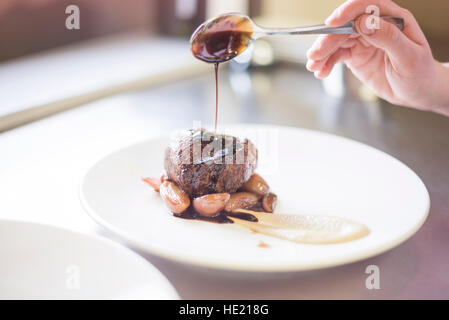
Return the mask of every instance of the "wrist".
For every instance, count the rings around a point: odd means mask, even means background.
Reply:
[[[439,62],[435,60],[436,74],[434,85],[434,91],[430,98],[431,102],[429,106],[432,111],[443,114],[449,117],[449,64],[444,64]]]

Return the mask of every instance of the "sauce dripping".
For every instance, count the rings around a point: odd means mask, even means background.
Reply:
[[[215,85],[216,93],[215,91],[216,96],[216,100],[215,117],[215,121],[214,132],[215,136],[217,134],[218,118],[218,71],[219,63],[215,63],[214,65],[215,71]]]
[[[251,22],[246,17],[233,14],[231,15],[223,15],[213,20],[207,21],[198,27],[193,34],[190,40],[192,54],[198,59],[207,63],[213,63],[215,71],[216,104],[215,113],[215,134],[217,133],[218,121],[218,72],[219,64],[235,57],[245,50],[251,42],[253,33],[253,27]]]

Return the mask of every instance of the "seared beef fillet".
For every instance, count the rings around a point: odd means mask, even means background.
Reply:
[[[248,180],[253,173],[257,165],[257,150],[253,143],[247,139],[241,140],[233,136],[215,135],[202,129],[193,129],[183,132],[179,138],[171,142],[167,148],[165,154],[164,166],[169,180],[173,181],[187,193],[191,196],[195,197],[213,193],[234,193]]]

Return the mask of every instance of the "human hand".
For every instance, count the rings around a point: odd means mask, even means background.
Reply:
[[[328,76],[337,62],[344,62],[354,74],[358,78],[375,92],[380,97],[392,103],[427,110],[437,111],[444,104],[449,102],[449,96],[440,83],[449,81],[449,69],[434,60],[430,47],[423,33],[413,15],[407,10],[400,7],[391,0],[349,0],[336,9],[326,20],[326,24],[331,27],[336,27],[354,20],[359,34],[353,35],[322,35],[315,42],[307,54],[308,58],[307,69],[314,72],[317,78],[324,78]],[[379,14],[404,18],[405,26],[402,32],[396,26],[379,18],[378,29],[369,28],[367,20],[370,16],[364,13],[369,5],[375,5],[381,10]]]

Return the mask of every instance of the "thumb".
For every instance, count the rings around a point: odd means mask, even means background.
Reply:
[[[407,64],[412,63],[415,57],[414,53],[419,49],[419,46],[411,40],[396,26],[386,21],[379,17],[368,15],[363,15],[356,19],[356,28],[363,38],[370,44],[385,51],[391,59],[391,61],[400,66],[406,66]]]

